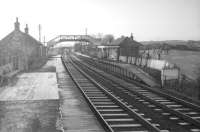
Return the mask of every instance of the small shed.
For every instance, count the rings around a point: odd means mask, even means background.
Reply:
[[[139,54],[139,47],[143,45],[142,44],[138,42],[133,39],[133,37],[132,33],[130,37],[121,37],[115,40],[108,45],[109,44],[105,45],[102,45],[98,46],[99,51],[101,51],[101,56],[104,56],[102,57],[110,59],[119,60],[121,56],[122,57],[126,58],[127,61],[128,59],[128,57],[137,57]]]
[[[132,57],[137,57],[139,54],[139,47],[143,45],[142,44],[134,40],[132,34],[131,37],[123,37],[119,40],[115,40],[117,41],[113,43],[117,43],[119,46],[119,56]]]

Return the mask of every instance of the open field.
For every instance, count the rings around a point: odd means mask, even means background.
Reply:
[[[198,51],[200,51],[200,41],[195,41],[191,40],[187,41],[179,40],[168,40],[164,41],[143,41],[140,43],[144,44],[145,48],[149,48],[152,49],[164,47],[166,46],[171,49],[182,50]]]
[[[198,68],[200,68],[200,52],[198,51],[194,51],[174,50],[170,50],[168,55],[162,55],[161,59],[164,59],[170,62],[171,63],[177,64],[177,67],[178,65],[181,69],[182,74],[183,73],[192,79],[196,79],[198,75]]]

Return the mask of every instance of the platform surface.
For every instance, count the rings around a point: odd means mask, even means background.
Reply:
[[[5,90],[1,92],[0,97],[0,101],[5,101],[14,100],[12,101],[21,100],[44,100],[59,99],[58,92],[57,81],[56,77],[56,73],[50,72],[40,72],[42,73],[36,72],[32,72],[34,73],[22,73],[22,74],[17,76],[17,80],[16,84],[6,86]]]
[[[62,118],[63,130],[67,132],[104,132],[104,130],[93,113],[90,109],[84,98],[77,87],[76,86],[63,66],[60,58],[54,58],[50,63],[55,65],[58,79],[58,86],[60,90],[60,102],[61,102],[60,106]]]
[[[152,87],[156,86],[159,87],[159,85],[154,78],[149,75],[139,68],[134,65],[121,63],[114,63],[117,65],[128,70],[129,71],[133,73],[147,84]]]
[[[147,73],[138,67],[134,65],[120,62],[111,62],[115,64],[115,65],[119,65],[118,66],[123,68],[126,69],[134,74],[142,80],[147,84],[152,87],[160,87],[160,83],[159,85],[158,82],[152,77]],[[83,56],[88,58],[92,58],[88,56],[80,53],[76,52],[77,55]],[[104,60],[107,61],[109,60]]]

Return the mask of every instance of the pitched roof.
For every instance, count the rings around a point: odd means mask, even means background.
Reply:
[[[20,29],[20,23],[18,22],[18,18],[16,18],[16,22],[14,24],[14,31],[13,31],[2,39],[1,41],[0,39],[0,46],[7,46],[8,48],[12,48],[13,45],[16,44],[32,45],[42,45],[41,43],[34,38],[28,34],[28,25],[26,24],[25,32],[27,33],[25,33],[21,32]],[[10,45],[11,47],[9,47]]]
[[[117,39],[112,42],[111,45],[117,45],[130,44],[137,46],[142,46],[142,44],[136,41],[131,39],[132,38],[126,37],[121,37]]]
[[[115,40],[110,44],[114,45],[119,45],[128,37],[121,37]]]
[[[19,43],[34,44],[38,45],[42,45],[41,43],[34,38],[28,34],[24,33],[19,30],[15,30],[13,31],[6,36],[1,40],[0,41],[0,45],[2,46],[4,45],[16,43],[16,41]]]

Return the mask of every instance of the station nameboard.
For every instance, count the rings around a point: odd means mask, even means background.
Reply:
[[[161,73],[161,77],[162,85],[164,85],[164,81],[167,80],[175,80],[179,79],[179,69],[162,69]]]
[[[166,80],[178,79],[179,75],[179,70],[177,69],[162,69],[161,74],[161,78],[165,79]]]

